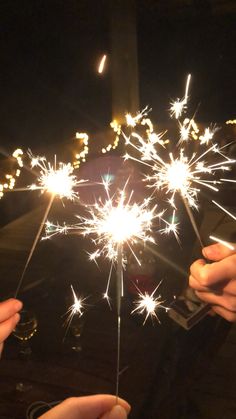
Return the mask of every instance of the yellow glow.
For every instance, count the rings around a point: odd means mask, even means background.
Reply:
[[[73,175],[74,168],[70,163],[66,164],[60,162],[57,169],[56,157],[55,155],[55,160],[54,167],[47,161],[45,157],[35,157],[28,153],[31,159],[31,163],[32,167],[40,167],[40,174],[37,180],[37,184],[32,184],[29,188],[32,190],[40,189],[43,192],[48,192],[61,198],[65,198],[73,200],[78,195],[74,190],[75,187],[79,185],[82,181],[78,181],[75,175]]]
[[[51,193],[59,196],[60,197],[64,197],[71,198],[73,186],[73,182],[71,182],[71,174],[73,170],[72,166],[69,164],[67,165],[62,165],[60,166],[62,167],[57,170],[52,169],[47,173],[42,175],[41,179],[41,183],[44,189]]]
[[[226,121],[227,126],[228,125],[232,125],[236,124],[236,119],[232,120],[230,120]]]
[[[16,180],[15,178],[20,176],[21,170],[19,169],[23,167],[23,159],[22,161],[23,156],[23,152],[22,150],[18,148],[12,153],[12,157],[16,159],[17,165],[20,166],[16,169],[14,174],[8,174],[8,173],[4,175],[5,181],[2,183],[0,183],[0,199],[2,198],[4,194],[3,191],[4,189],[9,190],[15,189],[14,188]]]
[[[167,165],[167,171],[166,175],[167,175],[168,188],[173,191],[174,190],[185,191],[189,186],[189,176],[190,174],[189,169],[189,165],[185,163],[180,160],[176,160],[171,163]]]
[[[104,70],[107,57],[108,56],[104,54],[100,61],[98,68],[98,73],[101,74],[102,74]]]
[[[157,309],[163,309],[167,311],[169,309],[163,305],[164,301],[161,301],[161,296],[154,297],[154,295],[161,283],[160,282],[150,296],[147,292],[142,293],[137,287],[138,295],[138,300],[134,302],[136,307],[132,312],[132,314],[136,312],[140,314],[146,313],[146,316],[143,323],[144,325],[145,323],[148,318],[148,317],[155,318],[160,324],[160,321],[156,313]]]
[[[191,77],[191,74],[189,74],[187,78],[185,90],[185,94],[183,99],[179,99],[179,97],[176,101],[172,101],[171,104],[170,111],[171,117],[176,117],[174,118],[179,119],[185,111],[187,106],[188,94]]]
[[[129,247],[138,240],[145,242],[145,241],[154,242],[154,239],[149,234],[154,217],[160,217],[160,214],[155,215],[156,205],[149,210],[150,199],[144,200],[142,204],[130,203],[132,192],[127,197],[125,188],[119,192],[118,197],[109,197],[109,183],[104,181],[103,184],[107,194],[107,198],[104,203],[99,201],[94,205],[88,206],[89,215],[86,217],[77,216],[80,222],[73,226],[67,226],[67,230],[81,231],[84,236],[91,235],[95,237],[93,241],[98,247],[94,253],[90,254],[90,260],[94,260],[103,255],[111,260],[116,260],[117,254],[117,245],[127,243]],[[46,238],[58,233],[64,232],[66,226],[52,225],[50,222],[49,227],[46,231]]]

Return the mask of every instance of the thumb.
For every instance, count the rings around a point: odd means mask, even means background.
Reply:
[[[108,412],[100,419],[126,419],[127,417],[127,413],[125,409],[121,406],[119,405],[115,405],[110,412]]]
[[[227,248],[227,247],[222,244],[218,243],[205,247],[202,251],[203,255],[206,259],[214,261],[219,261],[227,257],[236,253],[236,245],[232,244],[232,249]]]

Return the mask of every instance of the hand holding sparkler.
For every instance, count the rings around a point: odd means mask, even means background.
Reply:
[[[209,260],[216,262],[208,265],[202,258],[191,264],[189,282],[190,286],[196,291],[196,295],[203,301],[208,303],[212,306],[212,310],[223,317],[227,320],[232,322],[236,322],[236,246],[232,246],[231,249],[222,244],[219,243],[203,248],[203,256]]]
[[[118,404],[115,405],[115,397],[111,395],[107,395],[100,395],[81,397],[77,397],[69,398],[64,401],[46,413],[39,417],[39,419],[97,419],[98,417],[102,419],[126,419],[128,414],[130,410],[130,406],[125,400],[118,398]]]
[[[18,322],[20,318],[19,314],[18,313],[21,309],[22,307],[22,303],[18,300],[13,299],[9,299],[9,300],[1,302],[0,305],[0,356],[3,348],[3,343],[13,330]]]
[[[77,180],[77,177],[73,173],[73,167],[70,163],[66,164],[60,163],[57,168],[56,155],[55,158],[54,166],[47,162],[46,157],[34,157],[31,152],[29,153],[32,168],[38,167],[40,172],[35,185],[33,183],[28,189],[35,190],[39,190],[43,193],[49,193],[49,201],[35,237],[18,284],[14,296],[17,296],[22,285],[25,274],[41,235],[45,223],[54,201],[55,197],[59,197],[60,199],[65,198],[72,200],[78,196],[74,189],[75,187],[84,182],[84,180]]]

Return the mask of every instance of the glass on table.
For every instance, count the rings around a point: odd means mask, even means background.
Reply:
[[[13,332],[13,335],[18,339],[19,343],[19,358],[24,362],[29,361],[32,351],[31,347],[29,343],[30,339],[34,336],[37,331],[38,324],[37,319],[35,315],[32,311],[23,309],[20,313],[20,319]],[[23,382],[16,383],[16,390],[22,392],[28,391],[32,386]]]
[[[83,332],[84,326],[84,320],[83,316],[79,315],[80,314],[75,314],[72,319],[69,326],[69,332],[72,339],[71,342],[71,349],[76,352],[78,352],[82,351],[82,347],[81,338]]]

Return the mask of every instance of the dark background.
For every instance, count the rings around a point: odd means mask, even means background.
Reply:
[[[93,136],[107,128],[111,119],[111,64],[109,60],[110,48],[110,11],[113,1],[65,0],[1,0],[0,5],[0,145],[11,151],[16,146],[36,148],[46,148],[49,144],[56,146],[70,140],[77,131],[86,131]],[[191,104],[193,111],[199,104],[198,119],[203,122],[224,122],[235,117],[235,96],[236,91],[235,70],[235,45],[236,41],[235,2],[231,1],[136,0],[140,94],[140,108],[149,105],[153,108],[153,118],[164,123],[168,118],[169,100],[183,95],[186,76],[190,71],[193,76],[191,87]],[[96,73],[98,62],[103,52],[108,54],[107,68],[101,78]]]

